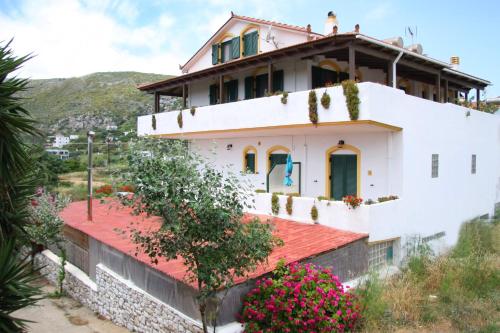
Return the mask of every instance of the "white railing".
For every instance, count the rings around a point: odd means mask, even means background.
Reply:
[[[402,199],[393,200],[369,205],[362,204],[355,209],[349,209],[347,205],[341,201],[330,201],[307,197],[293,197],[292,213],[290,216],[286,210],[287,195],[278,195],[279,199],[280,209],[277,217],[305,223],[314,223],[311,217],[311,208],[316,205],[318,212],[318,216],[317,223],[339,229],[362,233],[368,233],[370,236],[370,241],[374,241],[399,237],[397,225],[401,225],[402,221]],[[271,204],[271,193],[257,193],[255,196],[254,210],[251,210],[252,213],[272,215]]]

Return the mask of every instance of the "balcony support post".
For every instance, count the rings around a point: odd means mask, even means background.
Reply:
[[[448,91],[449,87],[448,89],[448,80],[445,79],[444,82],[444,103],[447,103],[448,101],[449,94]]]
[[[441,102],[441,76],[439,72],[436,77],[435,87],[436,89],[436,100],[437,102]]]
[[[155,91],[154,94],[154,113],[159,113],[160,109],[160,96],[159,92]]]
[[[219,77],[219,104],[222,104],[224,99],[224,77],[225,76],[221,75]]]
[[[268,90],[268,95],[272,95],[273,93],[273,89],[272,91],[273,85],[273,65],[270,61],[268,64],[268,87],[267,92]]]
[[[478,88],[476,88],[476,105],[477,103],[476,108],[478,110],[480,110],[480,89]]]
[[[355,69],[355,50],[352,44],[350,45],[349,46],[349,57],[348,61],[349,63],[349,80],[355,80],[356,76]]]
[[[186,84],[183,84],[182,87],[182,104],[184,110],[187,106],[186,99]]]

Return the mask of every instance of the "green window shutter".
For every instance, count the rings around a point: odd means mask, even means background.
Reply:
[[[238,59],[240,56],[240,37],[236,37],[232,39],[231,48],[232,46],[232,53],[231,58],[234,59]]]
[[[257,54],[258,44],[258,33],[259,32],[255,31],[244,35],[244,40],[243,38],[244,46],[244,56],[249,56]]]
[[[278,154],[272,154],[269,156],[270,162],[270,172],[274,167],[274,166],[282,164],[286,164],[286,162],[288,154],[282,154],[276,153]]]
[[[218,44],[214,44],[213,46],[212,44],[212,64],[214,65],[218,63],[219,61],[219,46]]]
[[[209,91],[209,104],[212,105],[216,104],[217,102],[217,85],[215,84],[211,85],[210,84]]]
[[[265,92],[268,88],[268,74],[263,74],[256,76],[255,81],[256,79],[256,86],[255,93],[255,97],[260,98],[258,97],[263,97],[265,96]]]
[[[247,153],[245,157],[246,161],[246,171],[251,173],[255,173],[255,154],[251,153]]]
[[[251,76],[245,78],[245,99],[250,99],[254,98],[254,78]]]
[[[284,71],[282,70],[277,71],[273,72],[273,83],[272,81],[273,88],[273,92],[277,92],[278,91],[283,92],[284,90]]]
[[[331,156],[331,196],[337,200],[341,200],[344,196],[357,194],[357,155],[344,155],[336,154]]]
[[[349,195],[354,195],[354,197],[357,193],[357,156],[355,155],[345,155],[347,156],[346,161],[346,170],[345,174],[346,178],[345,183],[346,194]]]
[[[225,95],[225,102],[232,102],[237,101],[238,95],[238,80],[232,80],[224,83]]]

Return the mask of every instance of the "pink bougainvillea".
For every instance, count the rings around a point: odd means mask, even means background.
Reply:
[[[240,320],[245,324],[245,332],[309,332],[323,333],[330,332],[346,332],[354,330],[356,322],[360,316],[355,300],[354,295],[347,291],[348,287],[344,287],[337,277],[328,269],[309,264],[293,263],[285,267],[278,267],[272,277],[267,277],[257,281],[255,287],[246,295]]]

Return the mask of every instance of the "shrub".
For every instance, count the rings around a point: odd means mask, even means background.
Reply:
[[[179,128],[182,128],[183,126],[183,120],[182,111],[179,111],[179,113],[177,117],[177,120]]]
[[[315,90],[311,90],[309,93],[309,97],[308,101],[309,107],[309,118],[311,122],[315,125],[318,123],[317,103],[317,98]]]
[[[271,201],[271,206],[272,212],[274,215],[278,215],[280,207],[278,194],[276,192],[272,194]]]
[[[318,195],[317,200],[322,201],[322,200],[329,201],[330,201],[330,198],[329,198],[325,196],[319,196]]]
[[[97,194],[109,195],[113,193],[113,189],[111,185],[107,184],[105,184],[96,189],[95,192]]]
[[[315,222],[317,221],[318,217],[318,211],[316,205],[313,205],[311,209],[311,212],[310,212],[312,220]]]
[[[122,185],[124,186],[120,186],[119,189],[120,192],[134,192],[134,187],[131,185]]]
[[[283,92],[281,99],[281,103],[283,104],[287,104],[287,102],[288,92],[284,91],[286,92]]]
[[[330,106],[331,99],[330,96],[326,90],[325,90],[322,96],[320,101],[322,106],[326,109],[328,109]]]
[[[387,201],[394,200],[398,199],[398,196],[394,195],[391,195],[387,196],[379,197],[378,200],[377,198],[378,202],[383,202]]]
[[[152,115],[152,126],[153,130],[156,130],[156,119],[155,115]]]
[[[350,208],[348,209],[355,209],[360,206],[360,205],[363,201],[363,199],[361,198],[355,197],[357,196],[348,195],[343,198],[343,202]]]
[[[255,192],[258,193],[267,193],[267,191],[263,189],[256,189]]]
[[[196,111],[196,109],[193,105],[190,110],[191,115],[194,116]]]
[[[369,199],[365,201],[365,205],[370,205],[375,204],[375,201],[371,199]]]
[[[247,294],[244,300],[241,319],[245,326],[245,332],[316,332],[320,333],[333,332],[344,332],[354,330],[357,321],[360,317],[358,310],[359,306],[355,304],[355,297],[343,287],[337,276],[333,275],[330,270],[311,264],[293,263],[286,267],[278,266],[273,275],[257,281],[256,287]]]
[[[294,192],[286,194],[293,197],[300,197],[301,196],[300,193]]]
[[[346,104],[351,120],[358,120],[359,114],[359,107],[360,101],[358,95],[359,91],[355,81],[351,80],[347,80],[342,82],[343,92],[346,99]]]
[[[286,210],[289,215],[292,215],[293,211],[293,197],[292,195],[288,195],[286,205]]]

